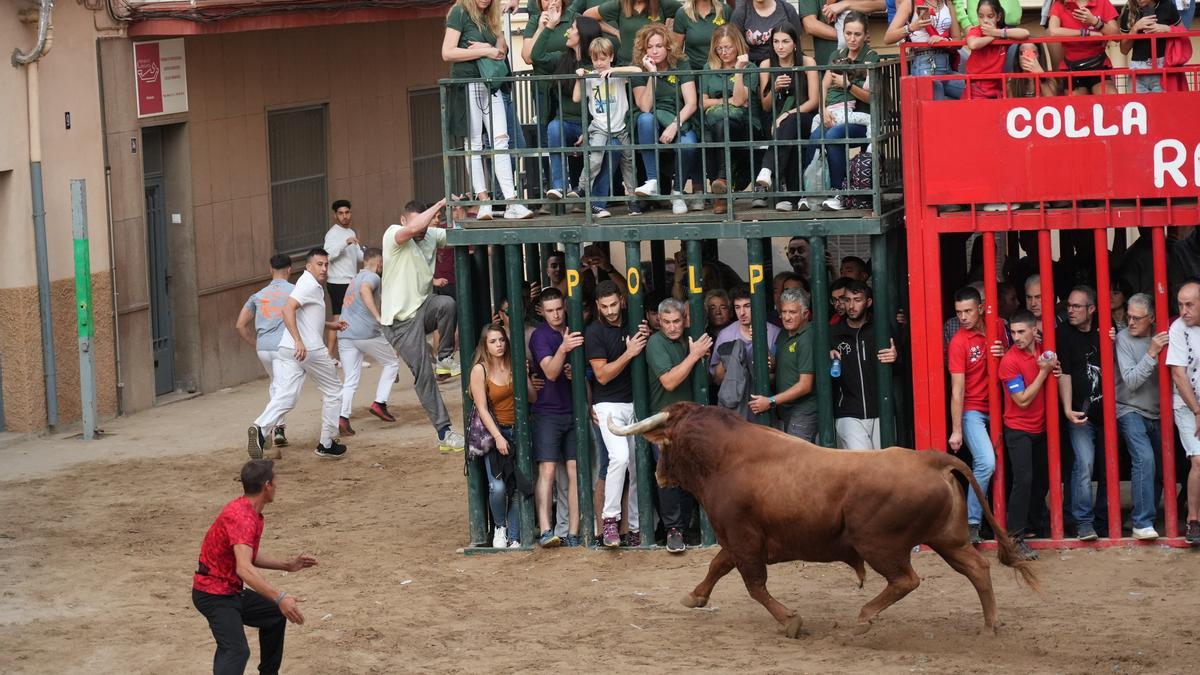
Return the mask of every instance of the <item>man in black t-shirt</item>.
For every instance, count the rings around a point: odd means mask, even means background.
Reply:
[[[607,548],[620,546],[619,526],[623,493],[628,473],[630,490],[628,504],[629,533],[626,542],[631,546],[640,545],[636,472],[636,463],[633,458],[634,436],[616,436],[608,430],[609,419],[622,426],[635,422],[632,383],[629,364],[645,348],[649,335],[648,327],[643,320],[635,336],[629,336],[624,326],[620,291],[612,280],[604,280],[596,286],[597,319],[586,328],[584,339],[585,355],[594,374],[595,383],[592,389],[593,410],[608,460],[608,468],[604,478],[603,543]]]
[[[1058,349],[1063,374],[1059,379],[1060,398],[1074,454],[1074,462],[1070,479],[1070,510],[1076,521],[1078,539],[1086,541],[1098,538],[1096,525],[1106,520],[1106,503],[1104,469],[1099,470],[1100,482],[1094,510],[1091,485],[1097,445],[1101,445],[1101,454],[1103,458],[1103,395],[1101,375],[1101,338],[1095,316],[1096,308],[1096,292],[1088,286],[1075,286],[1067,297],[1068,325],[1060,329]],[[1111,343],[1105,338],[1107,348],[1112,349]]]

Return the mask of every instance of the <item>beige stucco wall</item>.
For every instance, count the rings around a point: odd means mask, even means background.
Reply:
[[[83,177],[87,182],[93,298],[97,327],[97,384],[101,415],[116,412],[116,385],[113,349],[104,167],[95,44],[96,29],[91,12],[74,3],[59,2],[54,13],[52,50],[39,61],[41,138],[49,270],[52,286],[53,326],[61,423],[68,425],[79,419],[79,374],[73,291],[74,270],[69,180]],[[0,45],[4,45],[4,64],[0,66],[0,90],[6,111],[0,118],[0,249],[4,251],[4,264],[0,266],[0,313],[7,328],[0,343],[7,428],[12,431],[32,431],[46,426],[30,187],[27,82],[27,69],[11,67],[6,61],[13,46],[27,51],[35,42],[37,24],[23,24],[17,20],[17,10],[31,5],[23,2],[0,3]],[[71,114],[71,129],[64,128],[66,112]]]

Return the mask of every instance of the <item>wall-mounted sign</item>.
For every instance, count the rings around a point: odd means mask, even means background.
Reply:
[[[184,42],[182,38],[139,42],[133,43],[137,105],[138,118],[184,112],[188,110],[186,68]]]

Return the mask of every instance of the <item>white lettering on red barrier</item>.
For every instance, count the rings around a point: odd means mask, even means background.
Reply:
[[[1040,136],[1049,139],[1064,135],[1068,138],[1109,137],[1117,135],[1147,135],[1147,112],[1145,106],[1138,102],[1131,102],[1122,107],[1120,124],[1106,124],[1104,108],[1099,102],[1092,105],[1090,119],[1083,113],[1077,113],[1076,106],[1068,104],[1062,109],[1052,106],[1044,106],[1033,112],[1028,108],[1020,106],[1010,109],[1006,117],[1006,129],[1009,136],[1015,139],[1025,139],[1035,132]]]
[[[1172,180],[1177,187],[1184,188],[1188,186],[1187,178],[1181,170],[1186,161],[1187,147],[1177,139],[1165,139],[1157,142],[1154,147],[1154,183],[1156,188],[1162,188],[1165,184],[1166,175],[1170,174]],[[1200,144],[1193,150],[1193,161],[1192,174],[1195,187],[1200,187]],[[1166,156],[1167,151],[1171,151],[1173,155],[1169,160]]]

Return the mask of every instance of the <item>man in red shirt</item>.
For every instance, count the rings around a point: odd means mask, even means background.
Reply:
[[[988,380],[988,353],[982,313],[982,297],[977,289],[968,285],[955,293],[955,313],[960,325],[958,332],[951,338],[948,349],[948,369],[951,375],[952,394],[951,405],[952,432],[948,440],[951,450],[959,451],[965,441],[972,457],[972,471],[982,490],[986,492],[996,465],[995,453],[989,433],[990,391],[993,385]],[[968,493],[968,528],[972,544],[981,543],[980,529],[983,509],[973,490]]]
[[[998,376],[1009,396],[1003,415],[1004,440],[1012,468],[1007,517],[1008,530],[1018,549],[1027,559],[1036,559],[1037,555],[1024,541],[1031,506],[1037,500],[1044,501],[1047,485],[1045,472],[1034,472],[1033,459],[1046,457],[1046,410],[1044,385],[1057,363],[1057,358],[1042,359],[1038,356],[1042,345],[1036,341],[1037,321],[1030,312],[1023,310],[1016,313],[1010,321],[1013,345],[1004,355],[998,366]]]
[[[262,512],[266,505],[273,502],[276,490],[273,460],[257,459],[244,464],[240,476],[245,495],[227,503],[204,537],[193,585],[193,604],[207,619],[217,644],[213,665],[214,675],[243,673],[250,654],[243,625],[259,628],[260,656],[259,673],[278,673],[282,661],[284,635],[287,620],[302,625],[304,618],[297,604],[302,600],[275,588],[258,572],[258,568],[294,572],[316,565],[315,558],[302,553],[287,561],[279,561],[258,553],[264,523]]]

